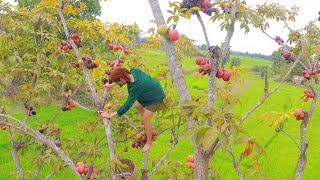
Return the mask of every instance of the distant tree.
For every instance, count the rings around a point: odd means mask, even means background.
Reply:
[[[279,51],[274,51],[270,57],[270,59],[274,64],[274,66],[281,66],[279,65],[284,63],[282,62],[284,62],[282,57]]]
[[[231,59],[230,68],[232,68],[234,66],[240,66],[241,64],[240,58],[238,57],[234,57]]]

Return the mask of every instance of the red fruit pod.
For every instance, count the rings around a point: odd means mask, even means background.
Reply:
[[[303,120],[305,116],[304,112],[299,115],[299,119]]]
[[[316,75],[317,74],[317,70],[313,70],[312,73],[312,75]]]
[[[71,49],[73,49],[71,44],[68,44],[68,48]]]
[[[200,56],[198,57],[197,57],[195,62],[198,66],[199,65],[204,61],[204,58]]]
[[[320,74],[320,68],[318,68],[317,73]]]
[[[72,109],[71,106],[67,106],[66,109],[69,111]]]
[[[73,40],[75,44],[78,44],[80,41],[80,39],[75,39]]]
[[[72,39],[79,39],[79,35],[77,33],[73,33],[75,34],[72,34],[71,38],[72,36]]]
[[[65,51],[67,51],[69,49],[68,45],[63,45],[62,49]]]
[[[212,65],[210,64],[207,64],[203,65],[203,70],[205,71],[209,71],[212,67]]]
[[[173,29],[169,30],[169,39],[173,41],[175,41],[179,39],[179,33],[176,29]]]
[[[93,174],[94,172],[97,176],[99,174],[99,170],[97,168],[93,168]]]
[[[81,66],[77,63],[75,63],[74,66],[75,68],[79,68]]]
[[[206,61],[204,60],[199,64],[201,65],[205,65],[206,63]]]
[[[62,51],[63,49],[63,45],[60,45],[59,49],[60,48]]]
[[[224,72],[225,71],[221,68],[219,68],[216,74],[217,79],[218,78],[221,78],[223,76]]]
[[[125,60],[121,59],[120,58],[119,63],[124,63],[124,61]]]
[[[232,75],[231,71],[229,71],[225,70],[222,76],[222,79],[225,81],[229,81]]]
[[[128,54],[129,52],[128,48],[127,50],[126,48],[124,51],[125,54]]]
[[[302,73],[304,75],[308,74],[308,71],[307,70],[303,70]]]

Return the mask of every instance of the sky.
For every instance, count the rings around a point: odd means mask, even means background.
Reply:
[[[154,18],[149,4],[148,0],[110,0],[101,2],[102,10],[102,14],[100,18],[102,22],[117,22],[127,24],[137,23],[141,29],[145,32],[151,27],[157,27],[154,23],[149,22]],[[259,53],[269,55],[274,51],[278,49],[280,46],[264,34],[258,29],[250,28],[250,32],[246,34],[239,28],[239,24],[236,24],[236,29],[230,43],[232,49],[230,50],[253,53]],[[295,5],[300,7],[299,15],[294,23],[289,22],[289,25],[292,29],[300,29],[306,26],[309,22],[318,18],[318,13],[320,10],[320,1],[316,0],[247,0],[247,5],[254,7],[258,4],[275,2],[282,4],[289,8],[290,6]],[[182,19],[177,26],[177,30],[181,33],[186,35],[191,39],[195,40],[197,45],[206,44],[201,26],[196,16],[193,16],[190,20]],[[205,24],[210,42],[210,45],[220,45],[224,40],[226,35],[226,31],[221,32],[220,29],[219,22],[212,23],[209,19],[208,15],[200,13]],[[267,32],[269,34],[273,37],[277,35],[281,36],[286,41],[289,30],[285,28],[283,23],[276,22],[272,22]],[[170,9],[169,4],[169,0],[158,0],[165,19],[167,19],[170,15],[166,11]],[[6,2],[14,3],[14,0],[3,0]],[[181,0],[171,0],[171,2],[178,1],[183,1]],[[319,21],[316,25],[320,26]]]

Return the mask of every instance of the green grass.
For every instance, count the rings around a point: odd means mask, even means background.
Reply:
[[[291,109],[300,107],[307,108],[310,106],[310,101],[306,103],[299,98],[303,93],[303,88],[288,84],[283,84],[278,91],[274,94],[247,119],[243,124],[246,131],[264,147],[276,133],[273,127],[269,127],[267,122],[261,118],[261,114],[273,111],[287,112]],[[293,176],[299,155],[298,149],[290,138],[283,133],[279,133],[266,149],[267,157],[261,156],[261,174],[269,179],[275,180],[286,179]],[[96,118],[93,113],[77,108],[71,111],[65,112],[59,116],[56,122],[62,129],[61,133],[63,141],[70,138],[77,139],[82,139],[88,141],[94,141],[95,136],[101,137],[105,136],[103,126],[91,133],[85,133],[77,129],[78,123],[89,122],[93,122]],[[255,75],[245,72],[245,80],[243,84],[237,84],[233,89],[233,94],[241,98],[242,105],[238,104],[233,107],[235,114],[242,117],[249,109],[259,101],[263,94],[264,81]],[[320,122],[318,118],[320,114],[319,104],[316,109],[309,125],[307,135],[309,147],[307,152],[308,162],[305,170],[304,179],[308,180],[319,179],[320,175],[319,166],[320,150],[320,132],[318,129]],[[0,135],[1,139],[0,144],[0,179],[13,179],[12,176],[7,177],[7,173],[16,171],[15,166],[11,158],[11,146],[7,131],[0,131]],[[237,174],[233,167],[230,155],[222,152],[218,150],[210,162],[216,169],[220,173],[221,179],[238,179]],[[183,68],[186,74],[186,80],[189,89],[192,95],[198,95],[198,90],[206,89],[207,85],[206,78],[198,81],[193,77],[193,73],[197,71],[198,66],[194,64],[194,58],[185,58]],[[177,145],[169,155],[167,159],[171,161],[178,161],[185,162],[188,155],[193,153],[193,147],[190,140],[182,137]],[[159,159],[171,145],[169,142],[170,137],[168,132],[158,137],[150,151],[149,171],[152,170],[152,161]],[[140,170],[142,166],[143,156],[140,150],[131,148],[129,143],[117,143],[117,149],[122,150],[125,146],[129,146],[128,152],[121,154],[121,157],[133,159],[137,167],[140,179]],[[301,121],[296,121],[292,116],[286,123],[284,130],[290,134],[297,141],[299,141],[299,130]],[[20,153],[23,168],[28,172],[35,171],[35,166],[31,158],[38,149],[29,149],[22,157]],[[148,63],[151,67],[166,62],[165,53],[158,51],[148,51]],[[53,116],[58,107],[48,106],[37,109],[37,117],[43,121]],[[244,57],[240,58],[245,69],[249,69],[257,65],[270,64],[269,61],[262,60]],[[108,150],[105,146],[102,151],[102,156],[95,160],[96,167],[107,168],[105,162],[108,162]],[[58,173],[50,179],[56,180],[65,179],[76,179],[71,171],[67,169]],[[242,160],[241,169],[248,175],[247,171],[250,166],[250,161],[249,158]],[[45,166],[39,177],[41,179],[51,172],[52,164]],[[244,148],[244,144],[234,146],[235,152],[237,159]],[[16,117],[22,119],[21,109],[17,108],[11,113]],[[269,90],[273,89],[277,84],[277,82],[269,82]],[[30,124],[34,125],[36,121],[30,117]],[[151,179],[164,179],[160,176],[156,175]],[[259,176],[254,176],[247,179],[260,179]],[[184,168],[183,171],[190,171],[190,169]],[[216,81],[221,83],[221,79]],[[105,139],[102,143],[106,143]]]

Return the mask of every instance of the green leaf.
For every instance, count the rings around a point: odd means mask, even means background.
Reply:
[[[203,150],[206,151],[212,146],[214,142],[217,137],[217,129],[216,129],[212,127],[213,128],[208,129],[205,135],[205,138],[202,143],[203,147]]]
[[[198,107],[194,109],[190,118],[191,119],[193,119],[197,116],[201,114],[202,114],[202,107]]]
[[[174,16],[174,18],[173,18],[175,23],[177,23],[179,19],[179,16]]]
[[[189,107],[197,107],[200,105],[195,101],[191,100],[187,100],[187,101],[180,102],[176,107],[176,108]]]
[[[264,147],[255,140],[252,140],[254,144],[254,150],[256,151],[257,157],[260,157],[262,152],[267,158],[267,155]]]
[[[167,10],[168,13],[175,15],[175,13],[171,10]]]
[[[247,141],[252,140],[252,138],[248,136],[241,136],[243,137],[239,137],[235,142],[235,144],[239,144],[249,142]]]
[[[223,152],[225,153],[227,149],[228,145],[228,139],[226,134],[224,133],[220,133],[219,136],[220,146]]]
[[[229,31],[230,27],[230,24],[228,23],[226,23],[225,27],[226,31]]]
[[[167,20],[167,24],[169,24],[171,20],[172,20],[174,16],[170,16]]]

